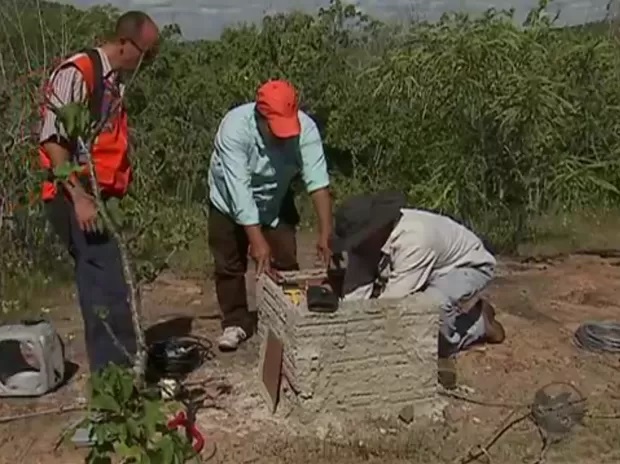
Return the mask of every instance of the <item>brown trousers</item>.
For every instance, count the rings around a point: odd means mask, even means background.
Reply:
[[[254,333],[256,326],[256,315],[248,311],[245,276],[247,271],[249,243],[243,227],[235,223],[233,219],[210,205],[208,223],[208,240],[215,267],[214,274],[217,298],[222,314],[222,328],[233,326],[238,326],[244,329],[249,336]],[[298,270],[296,236],[296,226],[299,221],[299,217],[295,208],[293,198],[287,196],[282,209],[278,226],[274,228],[268,227],[263,227],[263,232],[271,248],[273,257],[272,266],[276,269],[282,271]]]

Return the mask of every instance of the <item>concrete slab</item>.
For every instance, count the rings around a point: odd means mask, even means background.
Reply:
[[[429,295],[420,293],[404,299],[342,302],[340,308],[333,314],[314,313],[307,310],[305,293],[298,305],[291,302],[280,286],[266,276],[259,279],[257,290],[257,309],[259,317],[259,335],[264,345],[270,329],[283,344],[283,383],[294,393],[298,404],[306,413],[319,414],[325,413],[382,417],[397,417],[404,407],[411,406],[417,418],[433,416],[442,409],[443,400],[438,396],[437,375],[437,340],[439,324],[439,304]],[[304,272],[299,279],[303,288],[304,275],[311,275],[316,279],[316,272]]]

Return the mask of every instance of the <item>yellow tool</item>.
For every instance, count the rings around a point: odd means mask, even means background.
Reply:
[[[302,297],[302,292],[299,288],[296,288],[292,289],[285,289],[284,292],[289,298],[293,304],[297,306],[301,303]]]

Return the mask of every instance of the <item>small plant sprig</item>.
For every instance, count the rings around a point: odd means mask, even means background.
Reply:
[[[137,388],[131,372],[115,365],[111,365],[90,378],[91,394],[88,418],[81,425],[92,426],[95,441],[86,460],[90,464],[112,463],[112,457],[119,457],[122,463],[151,464],[181,464],[196,456],[188,440],[174,430],[167,429],[166,420],[166,406],[160,398],[158,392]]]

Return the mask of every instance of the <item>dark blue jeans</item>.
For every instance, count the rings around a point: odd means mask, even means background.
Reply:
[[[80,229],[76,219],[73,207],[61,192],[54,200],[46,202],[46,213],[53,228],[73,258],[75,267],[75,279],[84,325],[86,346],[91,372],[99,371],[111,363],[119,365],[130,365],[128,358],[116,345],[109,332],[114,333],[117,339],[132,356],[136,351],[136,344],[128,298],[128,287],[124,278],[119,248],[115,240],[106,233],[86,233]]]

